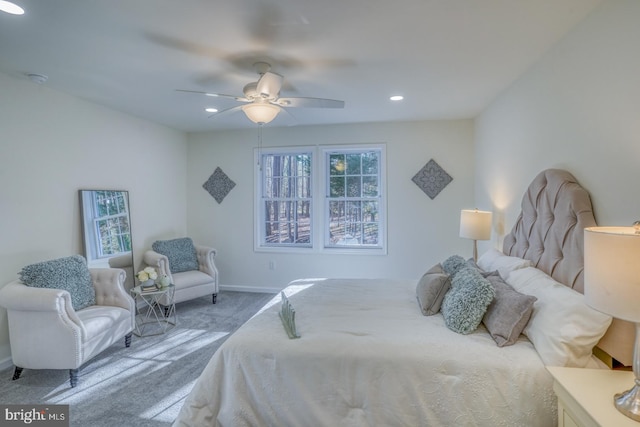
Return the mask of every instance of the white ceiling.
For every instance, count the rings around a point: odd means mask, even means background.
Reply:
[[[223,109],[239,105],[233,100],[181,93],[175,88],[242,95],[242,86],[257,79],[252,63],[266,60],[286,79],[281,95],[339,99],[346,101],[345,109],[289,109],[290,114],[282,113],[268,126],[468,118],[474,117],[598,4],[599,0],[174,0],[13,0],[27,11],[22,17],[0,13],[0,71],[25,80],[26,72],[48,75],[45,86],[178,129],[191,132],[256,126],[239,111],[210,119],[204,109],[207,105]],[[393,94],[403,94],[406,100],[394,104],[387,99]]]

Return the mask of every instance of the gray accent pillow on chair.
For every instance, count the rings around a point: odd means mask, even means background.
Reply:
[[[70,294],[72,305],[76,311],[95,304],[95,291],[89,270],[87,266],[85,258],[80,255],[74,255],[68,257],[45,261],[29,265],[24,267],[19,274],[20,280],[26,285],[32,287],[67,290]]]
[[[416,296],[423,315],[428,316],[433,315],[439,312],[445,295],[450,288],[451,283],[450,278],[442,269],[439,263],[424,274],[416,286]]]
[[[169,265],[171,273],[176,273],[194,270],[199,270],[199,264],[197,259],[197,255],[195,247],[191,238],[186,237],[169,240],[161,240],[157,241],[152,244],[152,249],[156,252],[166,256],[169,261]]]
[[[492,337],[499,347],[507,346],[514,344],[528,323],[532,313],[534,304],[537,299],[535,296],[526,295],[519,292],[514,289],[502,279],[497,271],[486,277],[493,287],[496,296],[489,306],[483,318],[483,322]]]

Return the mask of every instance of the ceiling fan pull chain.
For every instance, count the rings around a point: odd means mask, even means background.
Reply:
[[[263,129],[263,124],[261,123],[257,125],[259,126],[258,140],[258,161],[257,165],[260,171],[262,171],[262,143],[263,135],[262,137]]]

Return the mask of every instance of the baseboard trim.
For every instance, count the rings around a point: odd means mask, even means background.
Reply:
[[[12,358],[11,357],[7,357],[7,358],[0,360],[0,370],[4,370],[9,368],[13,366]]]
[[[283,288],[269,288],[252,286],[230,285],[219,285],[220,290],[229,291],[245,292],[268,293],[279,293]]]

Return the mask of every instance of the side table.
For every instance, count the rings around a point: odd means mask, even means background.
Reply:
[[[554,379],[553,387],[558,399],[558,427],[638,427],[639,423],[619,412],[614,405],[614,394],[625,391],[634,385],[634,373],[629,371],[602,369],[547,367]]]
[[[174,299],[175,287],[172,283],[171,285],[152,291],[143,290],[141,286],[137,286],[131,289],[131,293],[135,301],[136,309],[136,326],[134,332],[136,336],[143,337],[163,334],[168,330],[176,325],[177,322]],[[162,299],[164,304],[159,304]]]

